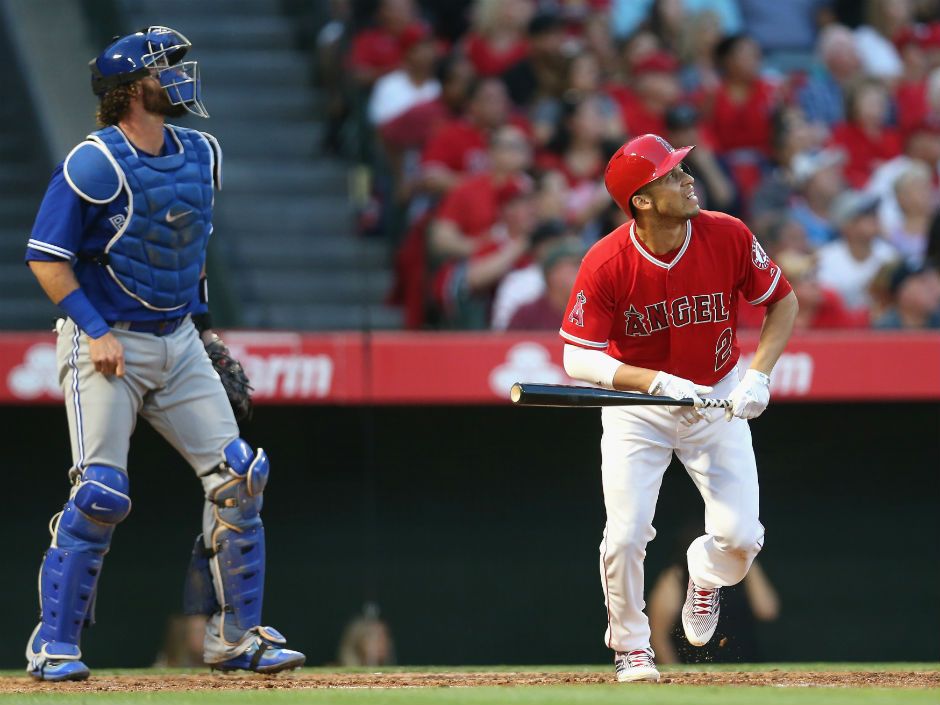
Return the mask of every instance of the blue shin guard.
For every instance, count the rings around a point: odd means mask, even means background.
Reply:
[[[109,466],[91,465],[75,475],[74,489],[54,528],[52,545],[45,553],[39,579],[41,620],[31,636],[26,648],[27,670],[33,677],[44,680],[78,680],[88,677],[88,668],[81,662],[80,637],[82,628],[94,623],[94,601],[104,555],[108,549],[115,525],[125,518],[130,510],[127,475]]]
[[[221,670],[245,669],[269,673],[303,665],[305,655],[282,647],[285,641],[278,631],[261,625],[265,568],[265,538],[260,515],[263,491],[269,475],[269,460],[261,448],[255,453],[243,439],[237,439],[224,448],[225,461],[219,471],[222,481],[207,493],[207,511],[204,529],[205,545],[217,609],[209,621],[206,643],[206,662]],[[196,589],[208,582],[191,571],[189,585],[193,587],[187,600],[191,606],[213,604],[212,597]],[[198,574],[202,560],[197,546],[192,564]]]

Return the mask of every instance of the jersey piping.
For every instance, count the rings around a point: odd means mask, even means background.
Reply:
[[[559,328],[559,334],[564,338],[580,345],[596,348],[604,349],[608,347],[609,343],[607,342],[599,342],[591,341],[574,336]]]
[[[64,259],[71,260],[77,256],[74,253],[62,247],[43,242],[33,238],[29,238],[27,248],[39,251]]]
[[[634,245],[643,257],[657,266],[668,270],[677,264],[689,247],[692,232],[690,220],[686,220],[686,237],[679,251],[671,262],[667,263],[660,260],[649,253],[638,241],[635,234],[635,221],[631,221],[630,226],[630,237]]]
[[[781,275],[781,271],[778,267],[773,280],[769,288],[763,295],[756,299],[747,303],[755,306],[761,304],[769,297],[770,297],[775,290],[778,284]]]

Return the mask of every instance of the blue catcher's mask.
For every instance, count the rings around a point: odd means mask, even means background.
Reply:
[[[159,80],[172,105],[181,105],[189,112],[200,117],[208,117],[208,113],[201,99],[200,79],[197,61],[181,61],[192,44],[183,35],[170,28],[161,26],[150,26],[130,35],[115,39],[98,57],[90,61],[92,91],[99,97],[114,87],[131,83],[147,76],[153,76]]]

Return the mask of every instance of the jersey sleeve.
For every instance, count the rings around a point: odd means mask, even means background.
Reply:
[[[25,260],[52,261],[74,261],[80,248],[82,228],[82,203],[80,198],[66,181],[61,164],[54,172],[39,209],[26,249]]]
[[[560,335],[566,342],[582,347],[593,349],[607,349],[613,318],[615,301],[612,294],[613,288],[604,269],[596,270],[586,262],[582,262],[566,310],[560,331]]]
[[[746,234],[747,247],[741,247],[744,254],[744,273],[740,288],[743,297],[751,306],[767,306],[780,300],[791,291],[791,287],[779,268],[766,253],[754,234],[742,224],[742,228]]]

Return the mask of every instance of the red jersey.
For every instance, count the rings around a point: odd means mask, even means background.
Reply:
[[[477,237],[486,234],[499,218],[499,189],[489,172],[463,178],[444,198],[438,208],[436,219],[452,221],[466,237]]]
[[[875,169],[881,164],[899,155],[902,150],[902,141],[898,132],[891,128],[883,128],[878,136],[871,136],[855,123],[845,122],[837,125],[833,128],[832,143],[843,148],[848,158],[844,170],[846,180],[852,188],[859,189],[864,188]]]
[[[439,123],[428,139],[421,159],[424,165],[436,164],[445,166],[453,171],[468,174],[477,173],[486,168],[488,161],[486,132],[464,118],[457,118]]]
[[[635,135],[640,135],[648,133],[657,134],[665,134],[667,130],[663,115],[650,111],[633,91],[627,87],[614,85],[607,88],[607,93],[619,106],[625,129],[628,134]]]
[[[485,37],[473,32],[466,34],[464,52],[480,77],[491,77],[500,75],[528,56],[529,50],[528,43],[525,39],[521,39],[500,50],[496,49]]]
[[[353,68],[374,70],[379,75],[383,75],[399,67],[402,61],[402,53],[399,37],[381,27],[362,29],[353,36],[349,59]]]
[[[714,94],[708,115],[709,130],[714,137],[718,152],[726,152],[737,149],[754,149],[764,154],[769,154],[771,150],[771,115],[777,104],[776,90],[773,85],[762,80],[758,80],[753,83],[745,100],[738,102],[733,98],[724,84],[719,85]]]
[[[605,350],[613,357],[631,365],[667,372],[709,386],[723,378],[735,366],[740,353],[736,338],[738,297],[741,293],[749,304],[766,306],[783,298],[792,288],[742,221],[721,213],[705,210],[687,222],[686,239],[679,249],[661,256],[653,255],[635,234],[634,221],[627,222],[594,245],[583,259],[560,332],[565,342],[587,348]]]

